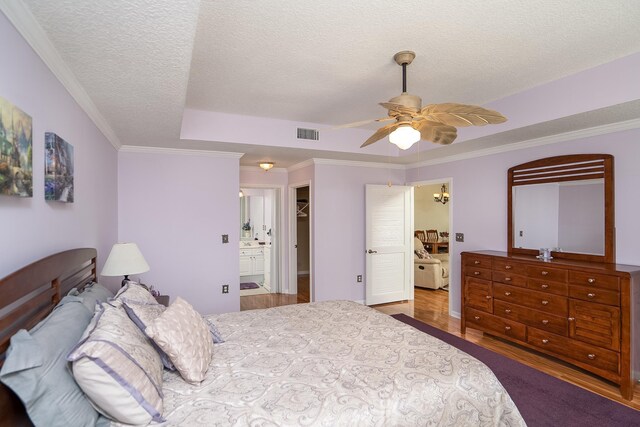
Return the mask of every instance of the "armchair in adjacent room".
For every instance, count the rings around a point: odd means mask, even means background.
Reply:
[[[449,254],[430,254],[430,257],[422,259],[414,252],[414,282],[415,286],[432,289],[447,288],[449,283]],[[424,250],[424,246],[418,238],[414,238],[414,251],[415,251]]]

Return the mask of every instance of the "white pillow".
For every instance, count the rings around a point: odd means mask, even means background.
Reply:
[[[72,370],[75,380],[99,412],[112,419],[127,424],[147,424],[152,421],[163,422],[162,377],[163,367],[159,356],[149,341],[121,307],[114,307],[105,302],[96,313],[90,325],[87,336],[72,350],[67,359],[72,362]]]
[[[179,296],[164,312],[147,326],[145,332],[169,357],[180,374],[189,383],[200,383],[204,378],[213,354],[213,343],[210,330],[207,323],[198,312],[194,310],[192,306]]]

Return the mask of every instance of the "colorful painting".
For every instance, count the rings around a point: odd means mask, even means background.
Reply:
[[[0,194],[24,197],[32,197],[33,190],[32,175],[32,118],[8,101],[0,97]]]
[[[72,203],[74,200],[74,151],[73,146],[54,133],[47,132],[45,135],[45,199]]]

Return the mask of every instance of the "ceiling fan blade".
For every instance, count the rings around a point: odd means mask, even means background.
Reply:
[[[444,145],[450,145],[457,137],[457,129],[452,126],[445,125],[441,123],[427,120],[418,120],[411,123],[412,127],[420,132],[421,139]]]
[[[387,136],[396,129],[399,125],[399,123],[393,123],[383,127],[379,129],[361,145],[360,149],[361,148],[368,146]]]
[[[384,117],[384,118],[365,120],[357,122],[350,123],[333,127],[332,129],[340,129],[358,127],[367,124],[375,122],[380,122],[392,120],[396,119],[392,117]]]
[[[391,112],[396,112],[400,114],[407,115],[415,116],[418,112],[413,108],[407,107],[401,104],[389,102],[383,102],[378,104]]]
[[[505,122],[507,120],[503,115],[496,111],[483,108],[478,106],[453,103],[445,103],[441,104],[430,104],[426,106],[420,111],[420,115],[427,120],[435,121],[447,125],[459,127],[474,126],[483,126],[489,124],[496,124]]]

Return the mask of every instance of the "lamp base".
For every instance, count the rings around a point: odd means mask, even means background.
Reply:
[[[127,274],[126,276],[125,274],[124,278],[121,283],[121,287],[124,287],[130,280]]]

